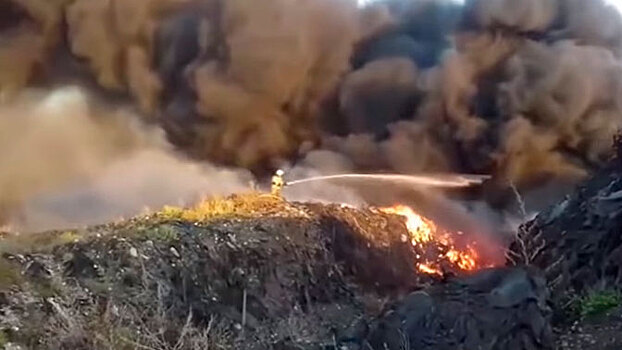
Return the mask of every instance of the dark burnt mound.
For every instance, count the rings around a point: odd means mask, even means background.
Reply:
[[[594,289],[620,288],[622,280],[622,175],[617,171],[599,174],[581,186],[563,201],[538,215],[535,219],[523,225],[516,240],[510,247],[511,252],[510,257],[512,263],[533,265],[543,270],[549,285],[554,303],[561,306],[570,299]]]
[[[311,349],[329,344],[349,329],[354,321],[374,317],[386,300],[433,283],[436,278],[418,275],[414,268],[415,256],[410,244],[400,239],[406,229],[400,217],[347,208],[290,204],[267,197],[242,197],[223,200],[226,205],[201,207],[193,210],[166,209],[155,216],[139,218],[119,223],[63,232],[50,232],[28,236],[10,235],[3,238],[2,278],[3,312],[0,316],[0,326],[8,342],[30,349],[130,349],[146,347],[157,349],[270,349],[305,346]]]
[[[435,350],[468,349],[514,350],[531,349],[552,349],[553,339],[549,320],[550,310],[547,305],[548,295],[545,280],[534,270],[519,268],[512,269],[493,269],[480,272],[474,275],[450,280],[444,284],[436,285],[410,295],[394,305],[380,318],[372,323],[372,329],[364,344],[373,349],[387,349],[394,350],[409,349]]]

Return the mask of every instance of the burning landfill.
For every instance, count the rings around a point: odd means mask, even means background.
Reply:
[[[610,0],[375,0],[0,0],[0,347],[7,349],[332,349],[517,349],[622,349],[622,181],[622,79],[622,16]]]

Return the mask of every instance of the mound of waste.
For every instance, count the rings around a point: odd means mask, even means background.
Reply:
[[[561,202],[540,213],[535,219],[523,225],[508,252],[509,265],[530,265],[541,270],[547,281],[553,313],[552,322],[556,331],[556,348],[562,350],[616,350],[622,347],[622,174],[614,162],[610,168],[594,176]]]
[[[365,342],[365,348],[395,350],[420,350],[480,349],[501,350],[551,349],[553,338],[549,320],[550,312],[547,306],[548,294],[545,280],[536,272],[521,268],[513,269],[495,269],[483,271],[475,275],[451,280],[444,284],[436,285],[424,290],[413,293],[392,307],[381,317],[371,324],[371,330]]]
[[[76,230],[5,236],[0,242],[3,257],[0,261],[0,343],[24,349],[285,349],[289,346],[316,348],[335,343],[336,335],[347,329],[353,321],[379,312],[385,300],[431,284],[440,277],[418,273],[415,267],[417,258],[415,247],[405,238],[408,234],[403,217],[370,210],[360,210],[336,205],[326,206],[288,203],[269,195],[253,194],[203,202],[192,209],[167,208],[156,214],[117,223]]]
[[[9,349],[209,349],[342,350],[480,349],[501,350],[587,349],[583,334],[568,332],[561,337],[554,334],[552,318],[567,300],[571,290],[582,291],[593,285],[620,286],[620,251],[619,216],[622,211],[622,182],[613,174],[596,177],[562,203],[545,212],[524,226],[509,254],[516,266],[489,268],[484,263],[469,271],[460,268],[457,246],[449,246],[445,230],[435,239],[426,229],[432,223],[413,229],[417,216],[395,215],[390,210],[358,209],[337,205],[290,203],[269,195],[253,194],[205,201],[190,209],[166,208],[152,215],[89,228],[24,235],[9,233],[0,237],[0,346]],[[430,246],[437,255],[437,269],[425,270]],[[610,324],[603,329],[611,333],[618,329]],[[560,342],[577,345],[559,347]]]
[[[616,170],[599,174],[584,184],[560,203],[539,214],[535,219],[523,225],[515,242],[511,245],[509,257],[512,263],[527,264],[536,266],[544,271],[555,305],[562,306],[577,295],[583,294],[594,289],[618,289],[622,287],[622,174]]]

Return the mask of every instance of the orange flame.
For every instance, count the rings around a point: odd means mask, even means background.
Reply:
[[[413,244],[430,242],[434,239],[433,234],[437,229],[433,222],[419,215],[410,207],[402,205],[395,205],[397,206],[379,209],[384,213],[398,215],[402,216],[406,218],[406,226],[411,236],[411,240]]]
[[[440,229],[433,221],[418,214],[410,207],[403,205],[396,205],[392,207],[382,208],[379,211],[389,214],[398,215],[405,218],[406,227],[410,235],[411,244],[416,247],[421,248],[419,250],[425,253],[424,256],[418,254],[416,258],[421,259],[416,266],[418,270],[426,274],[443,275],[443,264],[450,264],[460,270],[467,271],[475,270],[479,267],[478,260],[478,255],[474,248],[468,245],[463,249],[456,248],[452,233]],[[435,252],[430,258],[430,252]]]
[[[433,268],[425,264],[418,264],[417,267],[419,271],[429,274],[435,274],[441,276],[443,275],[442,271],[438,269]]]

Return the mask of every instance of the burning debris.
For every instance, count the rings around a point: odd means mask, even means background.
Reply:
[[[565,350],[619,348],[622,344],[619,333],[622,328],[620,289],[622,281],[620,225],[619,215],[622,211],[620,172],[619,160],[614,160],[606,170],[597,174],[563,201],[541,213],[533,220],[524,225],[509,249],[509,269],[487,269],[470,276],[456,278],[415,293],[389,307],[384,315],[376,320],[357,344],[370,344],[372,348],[411,349],[480,348],[482,343],[491,349],[561,349]],[[410,217],[409,226],[417,243],[434,240],[434,225],[406,208],[395,207],[387,210]],[[553,325],[558,333],[553,335]]]
[[[309,350],[324,346],[365,346],[401,350],[488,346],[492,349],[547,350],[553,345],[551,311],[548,307],[550,289],[556,316],[565,298],[558,287],[578,286],[585,281],[598,282],[588,277],[599,276],[611,287],[620,283],[615,267],[615,230],[604,230],[602,235],[580,235],[544,227],[533,236],[534,226],[559,222],[578,227],[566,211],[573,208],[590,208],[601,214],[583,217],[603,223],[602,214],[616,204],[616,175],[588,186],[589,191],[580,191],[577,198],[596,192],[599,199],[580,205],[573,200],[538,218],[511,248],[514,253],[528,253],[531,263],[544,268],[541,275],[534,267],[494,268],[476,237],[444,229],[440,225],[405,205],[359,209],[340,204],[293,203],[271,193],[251,193],[211,199],[187,209],[168,207],[155,214],[113,224],[74,231],[45,233],[27,237],[7,235],[0,242],[4,257],[0,263],[5,309],[0,324],[9,340],[38,350],[80,345],[94,349],[111,347],[118,333],[126,337],[125,329],[139,329],[129,339],[138,345],[178,342],[182,328],[191,339],[216,320],[225,331],[218,340],[222,348],[264,349],[273,346],[300,346]],[[569,245],[563,237],[586,239],[594,244]],[[68,314],[76,325],[90,325],[58,329]],[[559,244],[539,244],[543,237],[553,237]],[[181,348],[191,350],[190,339],[181,343]],[[546,262],[551,258],[560,258],[562,263]],[[298,323],[301,329],[283,328]],[[601,255],[595,248],[608,246]],[[582,265],[577,252],[588,262]]]
[[[456,233],[445,230],[431,220],[416,213],[412,208],[402,205],[385,208],[367,208],[359,209],[345,205],[330,205],[295,203],[290,203],[274,193],[269,194],[253,193],[245,195],[235,195],[226,199],[204,200],[196,206],[186,210],[167,206],[158,217],[170,219],[178,218],[191,221],[202,221],[233,217],[239,218],[282,217],[307,218],[317,217],[328,224],[332,222],[338,231],[347,229],[340,224],[345,223],[355,229],[347,234],[349,240],[357,237],[361,238],[360,250],[367,250],[366,246],[370,246],[374,249],[384,247],[399,251],[406,273],[401,279],[404,284],[408,284],[404,279],[418,280],[416,275],[424,274],[436,278],[441,278],[451,275],[458,275],[493,266],[493,262],[487,261],[477,251],[479,237],[460,232]],[[394,256],[393,260],[399,259]]]
[[[404,243],[411,243],[415,258],[414,265],[419,272],[443,277],[447,272],[472,271],[484,267],[476,250],[477,242],[474,240],[470,242],[464,242],[469,235],[465,235],[458,246],[456,236],[464,235],[463,232],[451,232],[441,228],[431,220],[423,217],[406,205],[396,205],[392,207],[380,208],[369,207],[364,212],[372,218],[381,214],[398,215],[405,223],[406,232],[402,232],[399,239]],[[413,176],[394,174],[346,174],[314,177],[288,182],[283,179],[284,171],[279,169],[272,178],[271,185],[271,194],[277,198],[281,198],[281,192],[284,186],[303,185],[312,182],[322,182],[340,180],[364,180],[402,182],[412,185],[452,187],[467,187],[488,177],[471,175],[419,176]],[[374,233],[368,238],[374,240]],[[345,212],[341,210],[337,212]]]
[[[150,216],[87,229],[28,237],[25,250],[19,245],[26,236],[0,233],[5,256],[0,263],[0,286],[9,286],[1,292],[0,336],[33,348],[118,348],[144,343],[147,348],[174,343],[189,349],[187,335],[212,327],[212,315],[223,321],[228,332],[244,329],[244,345],[236,344],[239,334],[225,337],[228,347],[301,344],[293,332],[282,333],[291,311],[317,317],[321,329],[306,342],[322,347],[333,327],[343,307],[351,318],[364,316],[362,309],[379,309],[378,300],[400,296],[423,288],[429,295],[415,294],[389,308],[362,339],[387,348],[476,347],[541,349],[550,346],[546,294],[536,273],[524,268],[491,270],[505,250],[469,231],[444,227],[444,222],[404,204],[359,207],[287,202],[287,191],[300,184],[325,181],[373,181],[442,188],[462,188],[484,182],[487,201],[505,206],[504,185],[519,192],[541,184],[544,177],[575,182],[609,162],[611,136],[622,127],[622,17],[599,0],[466,1],[464,5],[439,1],[381,1],[362,9],[350,0],[147,0],[61,0],[39,1],[7,0],[0,3],[0,208],[0,232],[5,223],[35,229],[105,222],[113,216],[132,216],[146,206],[193,202],[205,195],[239,193],[251,179],[262,183],[271,170],[282,167],[295,174],[297,165],[311,164],[314,176],[287,182],[281,169],[272,176],[270,192],[203,201],[188,210],[170,206]],[[535,265],[543,270],[556,311],[593,286],[618,289],[622,279],[619,222],[622,185],[617,171],[594,179],[574,195],[526,224],[508,252],[512,263]],[[56,87],[69,81],[81,87],[68,92]],[[410,345],[395,344],[396,334],[405,335]],[[87,100],[80,92],[88,89],[96,98]],[[331,195],[343,203],[341,188]],[[469,306],[484,314],[474,318]],[[401,174],[368,174],[382,170]],[[491,178],[462,173],[493,174]],[[360,293],[373,295],[371,304]]]
[[[464,271],[472,271],[486,267],[479,260],[478,255],[473,245],[476,243],[467,244],[462,250],[456,249],[454,235],[458,235],[462,232],[452,233],[442,230],[432,221],[417,214],[412,208],[402,205],[397,205],[393,207],[378,209],[382,212],[403,217],[405,221],[409,237],[404,237],[404,240],[410,241],[417,251],[417,259],[416,267],[420,272],[442,276],[447,269],[447,265],[452,265],[454,271],[457,269]]]

